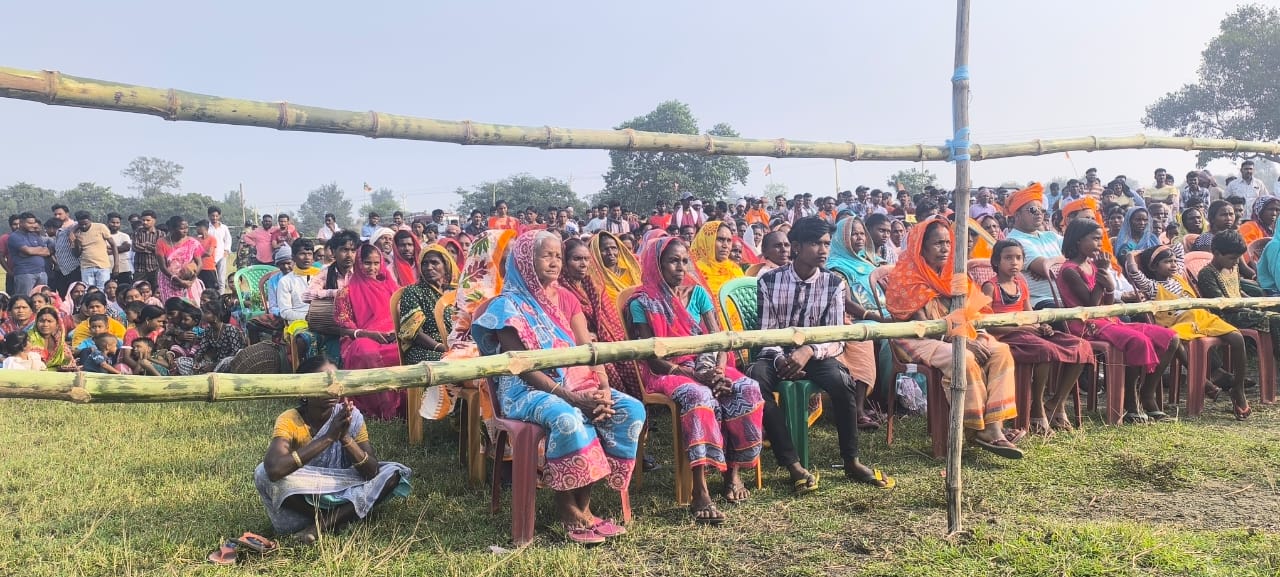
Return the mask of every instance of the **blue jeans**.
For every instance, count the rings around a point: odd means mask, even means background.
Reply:
[[[111,278],[111,270],[105,268],[81,267],[81,281],[90,286],[96,287],[100,290],[104,289],[106,282]]]
[[[35,286],[42,285],[47,285],[48,281],[47,273],[41,272],[36,274],[20,274],[14,275],[14,294],[29,295],[31,291]]]

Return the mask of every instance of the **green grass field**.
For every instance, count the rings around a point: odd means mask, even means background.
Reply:
[[[820,492],[796,499],[785,489],[785,476],[766,456],[765,487],[743,505],[723,507],[730,519],[721,528],[697,528],[673,500],[669,450],[665,435],[654,435],[652,451],[669,464],[632,492],[636,518],[629,535],[592,550],[565,544],[549,528],[553,520],[549,492],[539,492],[539,539],[518,551],[509,545],[509,508],[493,517],[487,511],[487,487],[467,488],[454,456],[456,436],[449,422],[428,424],[426,450],[406,446],[404,423],[373,423],[371,434],[381,457],[403,462],[415,469],[413,496],[384,506],[368,520],[308,548],[289,545],[272,557],[247,559],[235,568],[213,567],[203,557],[226,536],[271,530],[252,484],[251,472],[263,453],[274,417],[289,404],[282,402],[124,406],[76,406],[54,402],[0,400],[0,543],[0,575],[635,575],[1280,575],[1280,498],[1274,478],[1280,462],[1280,409],[1258,407],[1249,423],[1234,422],[1224,401],[1193,422],[1123,428],[1088,424],[1085,431],[1028,443],[1029,458],[1013,463],[973,451],[965,452],[965,533],[946,538],[942,464],[928,457],[922,418],[906,419],[894,447],[886,448],[883,433],[862,438],[864,460],[896,475],[899,487],[887,492],[843,482],[829,466],[837,460],[834,433],[826,421],[814,427],[814,468],[826,473]],[[600,488],[597,512],[617,513],[617,496]],[[656,426],[665,431],[669,416],[660,415]]]

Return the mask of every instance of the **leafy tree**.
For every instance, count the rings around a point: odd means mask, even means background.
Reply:
[[[51,216],[50,206],[60,200],[60,195],[54,190],[40,187],[24,182],[20,182],[0,190],[0,215],[6,218],[10,215],[28,211],[33,212],[43,221]]]
[[[257,210],[244,196],[238,188],[226,192],[221,203],[217,205],[222,211],[224,222],[230,225],[237,226],[242,225],[245,220],[256,220],[255,217]]]
[[[588,205],[574,193],[566,182],[555,178],[538,178],[526,173],[521,173],[510,176],[500,181],[484,182],[473,186],[469,189],[459,188],[455,191],[462,199],[457,208],[458,212],[468,213],[472,210],[481,210],[487,214],[495,199],[507,201],[512,211],[533,207],[541,213],[548,207],[562,207],[573,206],[577,214],[584,214]]]
[[[899,183],[913,196],[923,193],[926,187],[937,185],[937,175],[928,170],[912,168],[912,169],[901,170],[893,174],[887,179],[886,183],[895,194]]]
[[[604,177],[605,187],[594,198],[595,202],[602,203],[618,200],[626,207],[646,215],[659,199],[673,203],[686,191],[705,201],[725,200],[735,184],[746,184],[750,169],[745,159],[739,157],[719,156],[705,156],[691,153],[610,151],[611,167]],[[616,128],[680,134],[699,134],[698,124],[687,104],[672,100],[662,103],[652,112],[623,123]],[[707,132],[712,136],[735,137],[740,135],[729,125],[721,122]]]
[[[371,193],[369,202],[361,206],[359,211],[362,218],[366,217],[370,212],[376,212],[389,222],[390,215],[397,211],[403,210],[392,189],[383,187]]]
[[[134,183],[128,187],[138,192],[144,198],[158,194],[177,190],[181,188],[180,176],[184,169],[181,165],[170,161],[154,157],[140,157],[134,159],[121,174]]]
[[[340,227],[346,229],[352,226],[352,202],[345,198],[345,193],[335,182],[331,182],[310,191],[308,197],[302,204],[297,212],[298,227],[309,232],[318,230],[323,226],[325,213],[334,213]]]
[[[105,222],[106,214],[112,212],[119,212],[124,204],[124,199],[113,193],[109,187],[105,187],[89,182],[79,184],[74,188],[60,193],[60,202],[70,207],[72,211],[85,210],[91,213],[96,220]]]
[[[779,195],[790,198],[789,187],[783,183],[769,183],[764,186],[763,193],[763,197],[768,205],[772,205],[775,198]]]
[[[1280,68],[1280,11],[1252,4],[1239,7],[1221,22],[1219,35],[1211,40],[1203,52],[1197,81],[1165,95],[1147,108],[1142,124],[1181,136],[1224,138],[1269,141],[1280,139],[1280,116],[1274,112],[1280,108],[1280,79],[1274,72]],[[1232,152],[1200,151],[1198,161],[1202,167],[1212,159],[1239,156]],[[1280,161],[1280,157],[1262,155],[1269,160]]]

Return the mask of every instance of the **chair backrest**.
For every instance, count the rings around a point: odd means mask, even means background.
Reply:
[[[758,279],[754,277],[740,277],[729,281],[723,284],[719,292],[719,298],[722,303],[731,302],[738,313],[742,327],[732,327],[726,312],[721,320],[726,330],[755,330],[759,328],[759,310],[757,301]]]
[[[1194,243],[1198,238],[1200,234],[1187,233],[1183,238],[1183,243],[1184,253],[1188,253],[1193,252],[1191,248]]]
[[[619,293],[615,303],[626,335],[628,339],[634,338],[633,322],[628,310],[629,304],[638,287],[633,286],[622,289]]]
[[[996,277],[996,273],[989,259],[968,259],[967,266],[968,275],[974,284],[981,286]]]
[[[257,287],[258,294],[263,306],[264,311],[269,310],[269,303],[270,295],[268,291],[268,284],[272,278],[274,278],[282,274],[280,270],[277,269],[264,275],[258,280]]]
[[[1247,261],[1251,264],[1256,263],[1261,256],[1267,245],[1271,241],[1271,237],[1263,237],[1265,238],[1258,239],[1250,243],[1245,256]]]
[[[1055,306],[1060,307],[1064,307],[1064,302],[1060,294],[1057,280],[1060,275],[1061,268],[1065,261],[1059,261],[1051,264],[1048,269],[1049,274],[1048,279]]]
[[[401,326],[400,303],[404,290],[404,286],[395,291],[391,297],[389,304],[390,313],[393,321],[393,329],[395,333],[397,341],[397,352],[399,360],[399,364],[403,364],[403,348],[400,344],[400,332]]]
[[[280,271],[276,267],[267,265],[253,265],[243,269],[237,270],[232,279],[234,289],[243,309],[261,312],[262,309],[253,309],[254,305],[261,304],[265,307],[265,303],[257,303],[253,297],[259,289],[259,282],[262,277],[274,271]]]
[[[1193,286],[1196,284],[1199,272],[1212,261],[1214,255],[1210,252],[1204,251],[1194,251],[1184,254],[1184,266],[1188,279]]]

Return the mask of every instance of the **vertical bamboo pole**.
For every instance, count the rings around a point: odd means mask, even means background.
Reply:
[[[961,456],[963,437],[964,400],[967,387],[965,367],[967,342],[965,336],[954,336],[953,341],[953,363],[947,465],[946,471],[948,534],[954,534],[962,529],[961,498],[962,493]],[[957,0],[957,7],[953,85],[953,139],[968,143],[969,112],[968,107],[969,93],[968,66],[970,0]],[[956,159],[955,210],[953,258],[954,262],[953,271],[957,278],[964,278],[967,274],[968,239],[967,226],[969,211],[970,165],[967,145],[960,158]],[[952,310],[964,309],[966,293],[961,292],[953,298]],[[929,402],[941,402],[940,398]]]
[[[832,158],[833,162],[835,191],[836,198],[838,199],[841,191],[840,185],[840,181],[839,168],[838,160]]]

